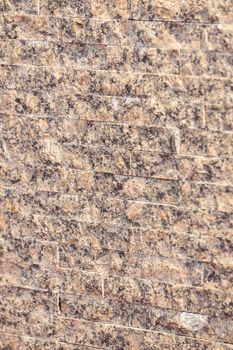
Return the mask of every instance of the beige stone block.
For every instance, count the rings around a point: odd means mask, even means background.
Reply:
[[[221,0],[217,1],[207,0],[206,1],[200,0],[182,0],[180,7],[181,8],[180,13],[180,18],[185,21],[190,22],[188,21],[195,22],[193,21],[200,22],[211,22],[209,23],[221,22],[232,23],[233,14],[231,4],[229,0]]]
[[[190,287],[178,285],[165,284],[161,282],[153,281],[146,279],[137,279],[116,277],[112,277],[105,280],[105,295],[109,298],[124,301],[128,303],[140,303],[140,304],[170,308],[181,311],[185,309],[187,312],[200,313],[216,316],[231,317],[232,313],[232,297],[231,293],[219,291],[214,289],[210,289],[199,287]]]
[[[52,294],[49,292],[45,292],[10,286],[1,286],[1,308],[3,311],[1,321],[1,331],[5,333],[16,334],[27,335],[42,338],[50,337],[54,332],[54,317],[58,316],[57,300],[57,296]]]
[[[7,13],[22,13],[33,14],[37,14],[39,9],[38,6],[38,4],[36,0],[31,1],[27,0],[2,0],[0,6],[0,12]]]
[[[179,17],[181,1],[180,0],[176,1],[168,0],[164,1],[144,0],[133,0],[131,3],[131,8],[132,14],[131,14],[133,18],[145,20],[177,20]]]
[[[129,14],[129,8],[128,4],[126,0],[114,0],[114,2],[110,2],[109,0],[93,1],[88,1],[77,3],[75,0],[58,1],[55,2],[51,0],[41,0],[40,5],[40,11],[42,14],[67,17],[68,16],[75,17],[82,16],[86,17],[109,18],[128,18]]]
[[[173,343],[172,336],[155,332],[146,332],[143,330],[137,330],[98,323],[90,322],[86,322],[78,320],[60,319],[57,323],[56,331],[59,339],[74,344],[80,345],[85,344],[90,346],[92,345],[114,349],[114,347],[123,347],[126,349],[132,349],[136,348],[142,350],[146,348],[149,350],[156,350],[161,348],[162,345],[164,349],[171,349]]]

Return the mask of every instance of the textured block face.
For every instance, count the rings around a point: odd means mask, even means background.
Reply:
[[[233,0],[0,0],[0,315],[0,350],[233,350]]]
[[[39,9],[38,2],[35,0],[2,0],[0,6],[0,13],[6,13],[4,12],[10,13],[12,12],[13,13],[32,14],[38,14]]]

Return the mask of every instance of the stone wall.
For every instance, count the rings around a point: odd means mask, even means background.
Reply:
[[[0,0],[0,64],[1,163],[1,220],[3,255],[1,259],[0,350],[89,350],[94,349],[129,350],[228,350],[233,349],[233,138],[233,4],[231,0]]]

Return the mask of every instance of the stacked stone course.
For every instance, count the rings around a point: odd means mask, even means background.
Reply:
[[[1,198],[1,226],[2,238],[0,244],[1,283],[0,290],[0,350],[167,350],[233,350],[233,4],[230,0],[0,0],[0,32]]]

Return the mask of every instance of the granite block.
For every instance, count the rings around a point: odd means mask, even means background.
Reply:
[[[32,290],[18,287],[1,285],[1,310],[2,314],[1,321],[1,332],[15,334],[32,336],[42,338],[49,337],[54,334],[54,317],[58,316],[57,300],[57,296],[49,292]]]
[[[37,14],[39,9],[38,6],[38,2],[35,0],[30,1],[28,0],[2,0],[0,6],[0,12],[7,13],[20,13],[33,14]]]
[[[225,78],[232,77],[232,69],[233,65],[232,54],[229,52],[204,51],[199,50],[181,50],[180,59],[180,72],[182,75],[205,76],[216,77],[220,77]]]
[[[221,343],[202,340],[197,339],[193,338],[181,337],[175,337],[175,348],[177,348],[183,350],[194,350],[198,349],[203,350],[213,350],[211,349],[218,350],[231,350],[232,346],[225,343]]]
[[[61,294],[59,302],[60,307],[61,317],[65,318],[69,318],[95,322],[104,322],[119,325],[125,326],[129,326],[132,315],[132,307],[124,303],[103,299],[105,298],[92,298],[80,295],[81,296],[73,295]]]
[[[59,253],[59,262],[62,267],[75,267],[81,269],[100,272],[106,275],[135,276],[135,277],[148,278],[155,280],[173,283],[177,283],[189,285],[198,285],[202,284],[202,274],[203,269],[202,265],[191,261],[185,261],[154,256],[149,256],[132,254],[122,251],[117,251],[104,249],[98,250],[83,248],[81,248],[74,243],[70,244],[64,244],[60,246]]]
[[[233,163],[231,158],[208,157],[182,156],[173,156],[162,154],[156,154],[153,152],[133,152],[131,158],[132,174],[135,176],[144,176],[152,178],[157,178],[179,180],[186,180],[211,183],[224,184],[232,184],[233,180],[231,176]]]
[[[67,0],[63,1],[59,0],[54,1],[50,0],[40,0],[40,13],[48,15],[61,16],[68,17],[66,16],[76,17],[81,16],[91,18],[89,17],[106,18],[129,18],[129,6],[127,0],[114,0],[113,2],[108,0],[94,1],[81,1]]]
[[[13,40],[0,40],[0,63],[55,66],[62,66],[82,69],[119,70],[138,72],[173,74],[178,74],[179,70],[179,54],[178,50],[162,50],[154,48],[141,48],[112,46],[97,44],[88,44],[76,41],[59,43],[47,41],[45,42],[41,41]]]
[[[232,116],[233,110],[231,106],[229,104],[229,107],[222,105],[207,105],[205,109],[205,111],[206,127],[211,130],[229,131],[233,131],[233,125]]]
[[[209,50],[222,51],[232,52],[233,48],[233,31],[232,24],[214,24],[216,25],[206,26],[204,30],[204,44]],[[230,17],[233,18],[232,17],[229,12]],[[229,7],[229,11],[230,9],[232,7]]]
[[[180,17],[183,21],[188,22],[204,22],[214,23],[218,22],[223,23],[232,23],[233,16],[231,4],[230,4],[229,0],[221,0],[214,2],[210,0],[204,1],[200,0],[196,1],[192,0],[186,0],[181,2],[180,8]]]
[[[187,310],[186,312],[207,314],[215,316],[230,317],[232,316],[232,296],[231,292],[225,292],[210,288],[196,287],[191,287],[179,285],[173,285],[147,279],[140,279],[114,276],[105,279],[105,296],[114,300],[120,300],[129,303],[139,303],[144,305],[148,305],[173,309],[178,311]]]
[[[29,266],[34,264],[36,265],[41,265],[48,268],[52,268],[56,265],[58,261],[57,252],[57,244],[48,242],[43,242],[32,239],[23,240],[21,239],[14,239],[6,237],[4,241],[2,242],[4,250],[4,254],[7,258],[9,260],[17,264],[24,264]]]
[[[55,342],[47,340],[39,339],[32,338],[27,336],[22,336],[6,333],[0,333],[0,346],[2,349],[15,350],[41,350],[42,348],[45,350],[57,350],[59,345]]]
[[[180,16],[180,8],[182,1],[179,0],[175,2],[170,0],[162,1],[156,1],[158,2],[151,0],[147,1],[143,0],[132,0],[131,3],[131,14],[132,18],[136,19],[145,20],[159,20],[163,21],[170,20],[178,20]]]
[[[173,341],[172,337],[170,335],[156,332],[148,332],[141,330],[120,327],[107,324],[100,324],[92,322],[87,322],[79,320],[65,319],[59,319],[57,323],[56,331],[58,339],[73,344],[80,345],[85,344],[90,346],[94,345],[101,348],[102,347],[109,349],[132,349],[136,347],[139,350],[156,350],[161,349],[161,345],[165,349],[172,349]]]
[[[233,137],[232,133],[224,133],[216,131],[208,132],[205,130],[186,129],[181,131],[180,135],[181,139],[180,140],[181,144],[180,149],[181,154],[195,155],[217,157],[221,157],[223,158],[228,157],[232,158],[233,154]]]

